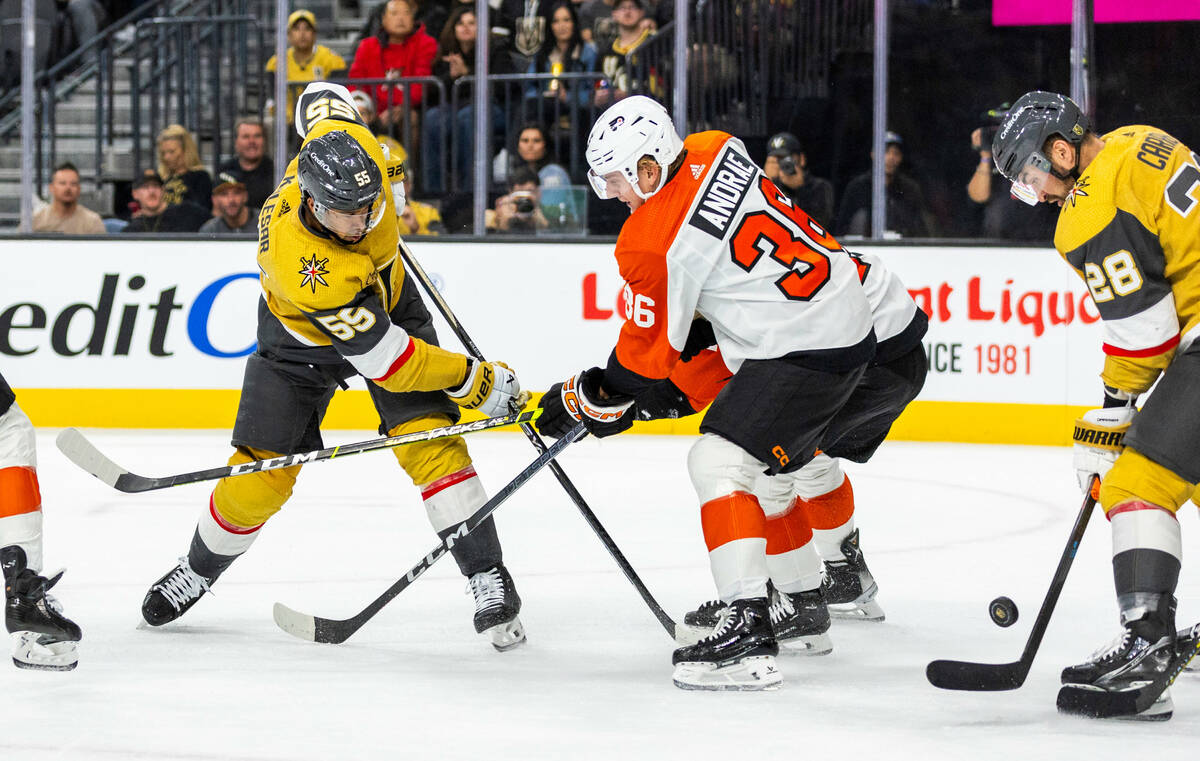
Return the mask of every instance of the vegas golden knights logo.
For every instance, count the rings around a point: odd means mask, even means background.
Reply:
[[[541,16],[532,16],[526,15],[516,20],[516,31],[514,44],[517,50],[523,55],[531,57],[540,49],[545,39],[546,29],[546,19]]]

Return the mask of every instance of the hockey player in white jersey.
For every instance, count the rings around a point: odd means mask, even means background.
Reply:
[[[62,671],[74,669],[78,660],[76,644],[82,637],[80,627],[65,617],[56,599],[47,592],[62,578],[62,571],[51,574],[49,578],[41,575],[43,546],[41,501],[36,469],[36,446],[34,429],[29,419],[16,403],[14,393],[0,374],[0,559],[5,585],[5,621],[7,630],[13,635],[13,662],[19,668]]]
[[[801,525],[787,520],[771,526],[755,491],[760,473],[778,480],[781,493],[820,448],[834,456],[841,441],[858,443],[855,434],[876,410],[853,403],[878,349],[871,307],[859,277],[858,263],[822,228],[801,211],[760,172],[739,140],[723,132],[703,132],[680,140],[664,108],[650,99],[635,95],[608,109],[593,127],[588,142],[589,179],[601,198],[620,198],[633,212],[622,228],[614,253],[625,284],[626,320],[605,368],[588,369],[546,393],[538,429],[557,436],[581,419],[596,436],[608,435],[628,427],[630,410],[639,396],[675,372],[697,315],[708,321],[730,376],[699,427],[702,435],[689,454],[688,469],[700,502],[701,522],[718,594],[727,607],[711,635],[674,653],[674,684],[685,689],[772,690],[782,681],[773,659],[780,649],[770,619],[768,554],[773,539]]]
[[[828,636],[830,612],[834,617],[879,622],[885,615],[875,596],[879,588],[865,561],[854,519],[855,500],[852,486],[838,459],[821,452],[787,481],[760,475],[754,491],[768,517],[768,563],[772,572],[771,618],[779,642],[810,655],[826,654],[833,648]],[[870,304],[877,340],[876,355],[850,403],[872,411],[866,419],[857,419],[850,440],[838,443],[838,451],[851,460],[865,462],[882,442],[895,419],[923,387],[926,363],[921,342],[929,322],[898,277],[876,255],[847,252],[855,261]],[[695,320],[673,375],[639,395],[633,408],[639,420],[683,417],[703,410],[718,394],[730,377],[707,321]],[[721,600],[711,600],[685,615],[684,623],[705,631],[715,626],[725,605]],[[771,524],[789,526],[771,541]]]

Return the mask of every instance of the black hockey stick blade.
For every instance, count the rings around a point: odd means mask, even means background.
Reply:
[[[927,665],[926,674],[928,681],[934,686],[942,689],[968,691],[1000,691],[1017,689],[1024,683],[1030,667],[1022,661],[1002,664],[988,664],[949,660],[934,660]]]
[[[541,414],[540,408],[501,416],[393,436],[267,459],[160,477],[148,477],[133,473],[117,464],[101,452],[76,428],[65,428],[55,440],[59,450],[75,464],[111,487],[126,493],[136,493],[156,490],[187,484],[323,461],[365,452],[391,448],[418,442],[450,437],[483,430],[530,423]]]
[[[587,434],[584,425],[580,422],[566,435],[557,441],[495,494],[467,520],[457,525],[440,544],[419,561],[403,576],[359,613],[345,620],[328,619],[300,612],[280,603],[275,603],[273,610],[274,621],[282,630],[299,638],[320,643],[335,644],[343,643],[379,612],[389,602],[402,592],[450,550],[455,541],[468,534],[486,520],[496,509],[565,448]]]
[[[1110,692],[1105,690],[1075,685],[1064,685],[1060,690],[1057,697],[1058,712],[1092,718],[1124,718],[1135,717],[1150,708],[1164,691],[1170,687],[1177,677],[1200,651],[1200,624],[1197,624],[1177,638],[1176,644],[1179,654],[1172,668],[1146,685],[1126,690]]]
[[[1092,476],[1087,492],[1040,609],[1032,627],[1020,659],[1012,663],[992,664],[939,660],[929,663],[926,670],[927,679],[934,686],[942,689],[972,691],[1000,691],[1016,689],[1023,685],[1043,638],[1092,513],[1095,503],[1092,492],[1098,477]]]

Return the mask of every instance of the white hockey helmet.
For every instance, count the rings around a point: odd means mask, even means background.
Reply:
[[[644,200],[648,199],[665,184],[671,164],[683,150],[683,144],[666,109],[658,102],[646,96],[636,95],[621,100],[604,111],[591,130],[587,141],[586,156],[589,166],[588,178],[597,195],[603,199],[616,197],[621,184],[628,183],[636,194]],[[638,187],[637,162],[647,154],[659,163],[662,171],[658,186],[647,194]]]

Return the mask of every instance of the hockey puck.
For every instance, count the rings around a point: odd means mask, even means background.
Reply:
[[[1008,627],[1016,623],[1018,619],[1018,610],[1016,605],[1013,600],[1005,596],[1001,596],[993,600],[989,606],[989,614],[993,622],[1000,627]]]

